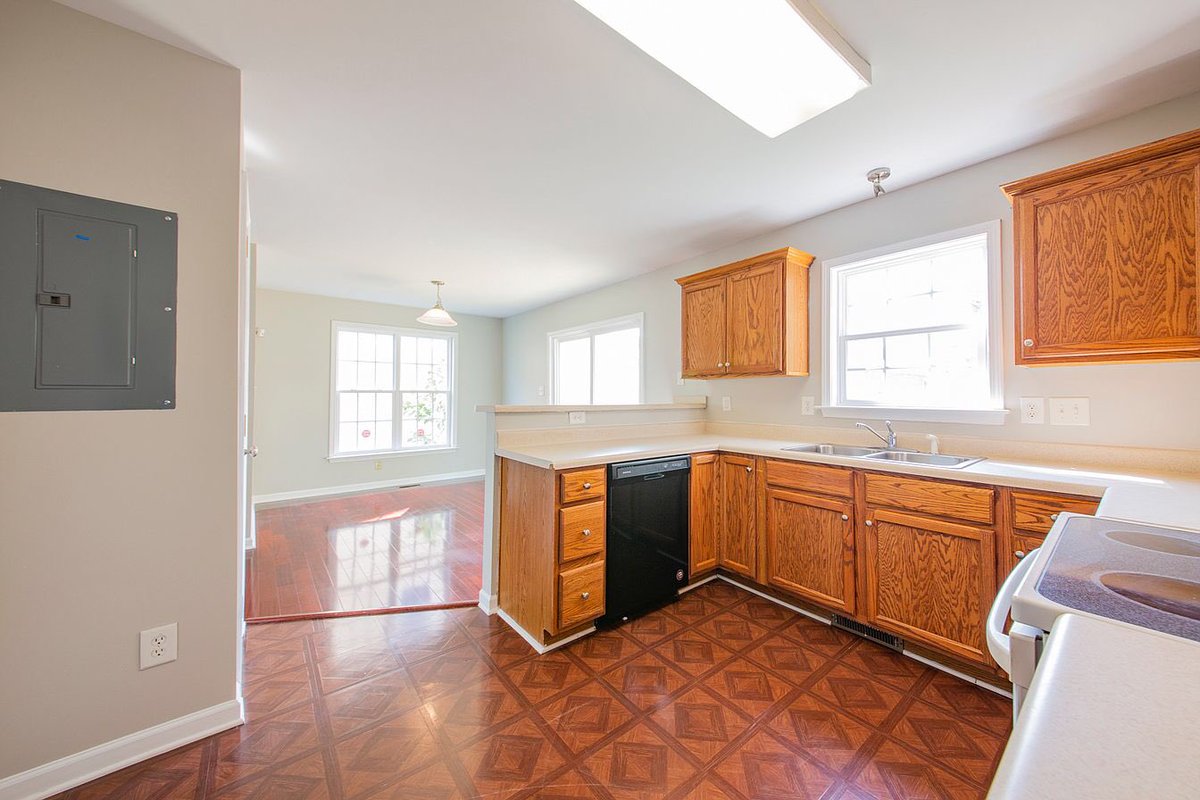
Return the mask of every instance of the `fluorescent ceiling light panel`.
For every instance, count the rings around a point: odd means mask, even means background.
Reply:
[[[869,85],[870,68],[806,0],[575,0],[579,4],[665,66],[760,132],[773,138],[848,99]]]

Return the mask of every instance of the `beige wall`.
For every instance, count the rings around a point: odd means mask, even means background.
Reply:
[[[897,429],[1025,440],[1200,449],[1200,426],[1192,419],[1200,386],[1200,363],[1021,368],[1013,367],[1013,334],[1011,210],[998,187],[1001,183],[1162,137],[1200,127],[1200,93],[890,193],[643,276],[509,318],[504,323],[505,403],[538,403],[537,388],[546,382],[546,332],[564,327],[641,311],[645,312],[646,402],[662,402],[674,395],[709,394],[709,419],[848,427],[853,421],[800,416],[800,397],[810,394],[822,402],[822,360],[820,349],[820,261],[995,219],[1002,219],[1004,264],[1003,309],[1006,407],[1016,408],[1019,396],[1089,396],[1091,426],[1021,425],[1012,413],[1004,426],[897,423]],[[679,368],[679,291],[674,278],[783,246],[793,246],[816,254],[811,279],[810,325],[812,369],[809,378],[730,379],[674,385]],[[733,411],[722,412],[720,397],[731,397]]]
[[[237,563],[236,451],[237,267],[239,217],[240,75],[233,70],[44,0],[0,0],[0,175],[7,179],[173,211],[179,214],[177,409],[170,411],[0,413],[0,777],[235,698]],[[139,673],[138,631],[177,620],[179,661]]]
[[[331,324],[334,320],[419,328],[415,320],[424,309],[262,289],[257,292],[256,326],[266,331],[264,337],[255,339],[255,443],[260,453],[254,464],[254,496],[261,497],[281,493],[318,490],[376,482],[484,469],[486,417],[474,410],[475,405],[497,403],[501,390],[501,325],[499,319],[455,314],[457,339],[457,446],[456,450],[357,460],[329,461],[329,424]]]

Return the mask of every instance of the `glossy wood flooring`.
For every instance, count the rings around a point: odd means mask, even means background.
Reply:
[[[257,512],[257,548],[247,553],[246,619],[255,619],[467,602],[478,603],[481,580],[483,509],[483,481],[415,487],[264,508]]]
[[[314,800],[349,798],[438,799],[799,800],[807,798],[982,798],[1010,731],[1010,701],[720,582],[701,586],[667,609],[539,657],[498,618],[465,609],[250,626],[246,663],[247,724],[98,781],[60,798],[258,798]]]

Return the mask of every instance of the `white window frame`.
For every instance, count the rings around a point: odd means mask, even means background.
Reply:
[[[458,394],[457,390],[458,336],[457,332],[446,332],[385,325],[334,320],[331,324],[328,421],[328,461],[364,460],[399,457],[457,450]],[[349,331],[404,336],[445,339],[448,343],[448,397],[447,444],[425,447],[396,448],[400,436],[402,408],[401,401],[402,390],[399,379],[400,360],[398,345],[395,351],[393,388],[393,446],[376,450],[340,453],[336,452],[338,419],[337,360],[337,338],[340,331]]]
[[[826,417],[884,419],[1000,425],[1004,423],[1008,410],[1004,408],[1002,343],[1001,220],[991,221],[902,242],[822,262],[822,351],[826,363],[822,415]],[[986,234],[987,254],[988,325],[986,350],[989,379],[989,403],[987,407],[962,409],[950,408],[921,408],[869,403],[848,403],[840,398],[844,375],[840,350],[842,323],[840,317],[839,270],[849,265],[866,266],[873,261],[882,261],[901,252],[933,246],[979,234]]]
[[[645,381],[645,343],[644,312],[631,314],[547,333],[548,367],[548,394],[550,405],[558,404],[557,389],[558,359],[556,342],[581,338],[594,340],[595,335],[635,327],[639,330],[638,405],[644,403]],[[589,400],[595,396],[594,373],[594,341],[589,342],[589,361],[592,366],[592,377]],[[594,405],[590,401],[587,405]]]

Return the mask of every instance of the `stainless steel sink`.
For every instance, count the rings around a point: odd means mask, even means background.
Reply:
[[[789,446],[781,449],[785,451],[813,453],[817,454],[850,457],[863,457],[876,453],[882,452],[884,448],[821,443]]]
[[[907,451],[887,450],[881,450],[862,457],[866,459],[906,463],[953,468],[960,468],[984,460],[978,457],[957,456]]]

